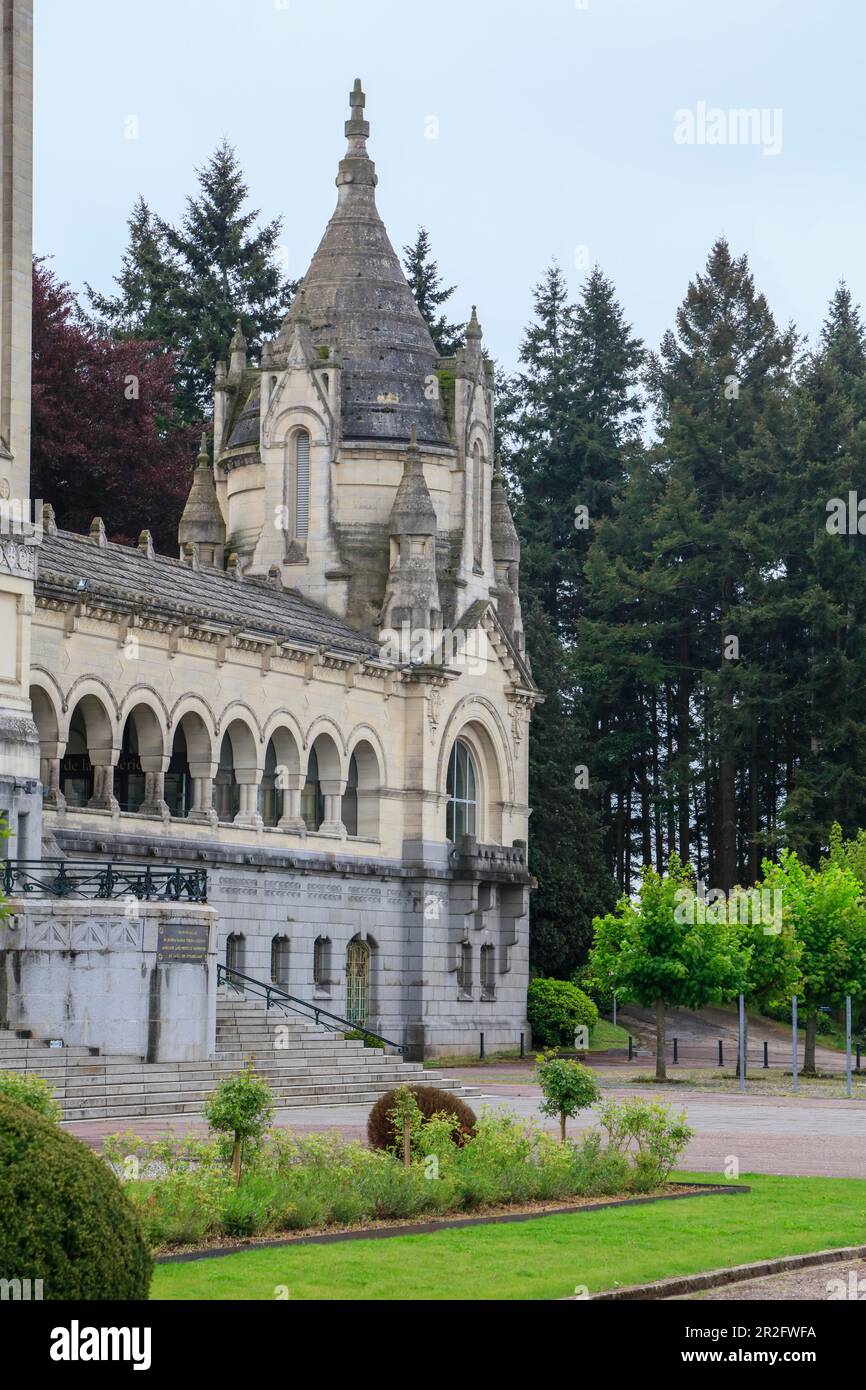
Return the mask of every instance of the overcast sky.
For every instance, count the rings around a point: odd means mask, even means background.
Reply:
[[[724,232],[736,252],[745,251],[777,317],[814,337],[835,284],[844,275],[858,300],[866,300],[864,138],[866,5],[857,0],[491,0],[36,0],[36,247],[77,290],[87,281],[108,290],[126,243],[125,219],[140,192],[165,218],[178,218],[199,166],[224,135],[237,147],[252,197],[264,217],[282,216],[290,274],[303,274],[333,209],[351,83],[359,75],[365,85],[381,212],[398,251],[425,224],[444,275],[457,286],[452,317],[465,318],[476,301],[488,349],[509,368],[516,362],[533,286],[556,256],[577,295],[586,265],[596,262],[612,277],[635,329],[655,346],[715,237]],[[726,113],[741,108],[758,108],[764,121],[747,144]]]

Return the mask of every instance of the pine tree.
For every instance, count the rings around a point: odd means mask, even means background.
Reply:
[[[798,633],[796,657],[789,670],[796,756],[790,790],[782,811],[787,843],[814,868],[828,845],[833,821],[851,835],[866,822],[866,536],[860,532],[856,513],[840,527],[831,518],[833,498],[849,510],[849,495],[866,496],[866,336],[859,313],[843,283],[833,296],[817,350],[804,361],[798,384],[799,438],[796,463],[789,476],[790,515],[787,596],[790,623]]]
[[[439,355],[445,357],[453,355],[462,338],[465,324],[452,324],[441,310],[454,294],[456,287],[444,288],[437,261],[432,260],[429,235],[425,227],[420,227],[414,244],[404,246],[404,267],[408,282],[419,310],[427,324]]]
[[[691,771],[695,755],[690,732],[698,707],[706,723],[704,757],[713,765],[703,812],[712,819],[713,835],[709,850],[714,886],[729,890],[741,877],[746,839],[738,810],[750,778],[748,751],[756,726],[756,705],[767,709],[773,663],[761,662],[777,620],[784,560],[784,520],[781,499],[795,444],[789,376],[798,341],[794,329],[779,330],[763,295],[757,293],[746,257],[734,258],[725,240],[713,246],[705,272],[695,278],[677,315],[676,329],[667,333],[648,373],[659,427],[658,462],[672,484],[678,481],[684,498],[691,498],[688,517],[679,509],[669,515],[658,535],[656,569],[680,543],[679,577],[670,594],[679,636],[677,687],[681,717],[677,725],[677,794],[683,814],[692,803]],[[790,740],[789,726],[773,731]]]
[[[276,334],[297,287],[283,275],[278,259],[279,218],[258,227],[258,210],[244,210],[249,193],[234,149],[224,140],[204,167],[196,171],[199,185],[196,195],[188,198],[184,217],[178,228],[155,216],[140,198],[129,221],[130,241],[117,282],[119,294],[111,298],[88,291],[95,314],[119,334],[152,335],[175,353],[177,361],[176,406],[185,421],[201,420],[211,408],[215,362],[224,356],[239,318],[254,361],[262,339]]]

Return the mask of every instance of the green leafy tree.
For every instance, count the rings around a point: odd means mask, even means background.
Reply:
[[[243,1145],[250,1140],[259,1140],[269,1125],[273,1111],[273,1096],[270,1086],[256,1074],[252,1066],[247,1066],[242,1072],[224,1079],[206,1101],[203,1114],[211,1130],[232,1135],[233,1140],[232,1167],[236,1181],[240,1183]]]
[[[795,993],[799,976],[800,949],[789,918],[785,917],[783,897],[778,891],[774,900],[773,890],[759,885],[753,890],[736,888],[730,898],[729,919],[735,923],[738,939],[747,961],[746,976],[742,990],[746,1004],[763,1013],[778,1006]],[[748,1011],[744,1019],[744,1056],[748,1056]],[[738,1056],[737,1071],[743,1064],[743,1056]]]
[[[691,871],[672,854],[666,875],[660,875],[651,868],[644,868],[637,902],[624,896],[615,912],[595,920],[596,937],[590,960],[598,975],[608,975],[621,1000],[655,1008],[657,1045],[656,1078],[666,1079],[666,1009],[673,1007],[700,1009],[712,1002],[728,999],[743,989],[747,976],[748,960],[725,913],[700,910]]]
[[[542,1092],[542,1099],[538,1108],[542,1114],[559,1118],[561,1143],[565,1145],[567,1120],[600,1100],[601,1094],[595,1077],[591,1070],[576,1062],[557,1057],[555,1051],[537,1055],[536,1076]]]
[[[795,852],[784,850],[778,863],[763,862],[763,886],[783,893],[784,909],[792,924],[799,950],[799,980],[795,991],[803,1007],[806,1023],[804,1062],[804,1075],[815,1075],[815,1050],[819,1008],[823,1005],[840,1006],[848,995],[858,1000],[866,994],[866,906],[861,882],[839,853],[816,869],[801,862]]]
[[[403,248],[405,273],[415,301],[429,329],[438,353],[443,357],[452,356],[462,339],[465,325],[452,323],[442,311],[455,292],[455,286],[444,287],[438,264],[432,257],[429,234],[425,227],[420,227],[415,242]]]

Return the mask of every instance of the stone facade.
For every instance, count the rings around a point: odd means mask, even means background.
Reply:
[[[482,1031],[488,1048],[517,1045],[525,1024],[530,882],[526,864],[529,715],[539,696],[525,658],[519,598],[519,552],[502,481],[494,472],[492,370],[475,313],[457,355],[439,359],[377,212],[363,93],[356,82],[338,176],[338,205],[282,330],[253,363],[241,323],[215,378],[212,461],[203,440],[179,534],[179,559],[156,556],[147,530],[135,548],[110,544],[98,517],[86,537],[59,531],[47,506],[38,568],[30,689],[38,734],[45,832],[54,848],[72,858],[205,867],[218,918],[218,956],[238,974],[269,981],[407,1046],[415,1056],[476,1051]]]
[[[0,127],[0,813],[10,828],[11,852],[23,858],[40,854],[39,747],[29,702],[30,623],[33,611],[38,531],[29,493],[30,407],[32,187],[32,0],[2,0],[2,29],[0,33],[0,70],[2,74],[2,123]]]

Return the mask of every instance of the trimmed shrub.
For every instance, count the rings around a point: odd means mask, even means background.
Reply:
[[[539,978],[530,982],[527,999],[527,1014],[534,1042],[546,1047],[573,1047],[576,1029],[583,1025],[591,1031],[598,1021],[598,1009],[584,992],[568,981]]]
[[[62,1107],[55,1098],[49,1082],[37,1074],[6,1071],[0,1073],[0,1098],[25,1106],[49,1120],[58,1122],[62,1117]]]
[[[461,1146],[475,1131],[477,1117],[470,1107],[450,1093],[435,1087],[413,1085],[402,1089],[409,1090],[414,1096],[422,1116],[427,1119],[438,1113],[452,1114],[460,1124],[453,1132],[453,1142]],[[375,1104],[368,1117],[367,1136],[371,1149],[394,1150],[402,1146],[402,1131],[398,1135],[389,1112],[393,1111],[397,1102],[397,1089],[385,1093]]]
[[[146,1300],[153,1266],[135,1212],[107,1163],[67,1132],[26,1107],[0,1097],[0,1270],[5,1278],[42,1280],[44,1300]]]

